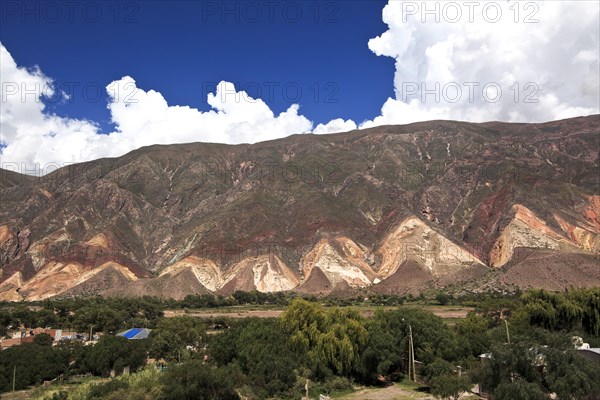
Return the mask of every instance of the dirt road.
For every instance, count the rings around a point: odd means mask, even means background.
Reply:
[[[179,316],[189,316],[201,318],[218,318],[222,317],[229,318],[249,318],[253,317],[260,318],[277,318],[282,314],[283,310],[244,310],[227,312],[211,311],[204,311],[190,312],[186,313],[182,310],[164,310],[164,316],[168,318]]]
[[[363,389],[342,397],[337,398],[334,400],[410,400],[435,400],[435,397],[422,393],[403,389],[397,386],[390,386],[390,387],[379,389]]]
[[[253,317],[260,318],[276,318],[280,316],[284,310],[280,309],[237,310],[234,308],[228,308],[223,311],[219,311],[219,309],[209,310],[205,310],[186,312],[182,310],[165,310],[164,314],[166,318],[186,315],[201,318],[249,318]],[[454,319],[465,318],[472,309],[467,307],[430,307],[423,307],[438,316],[445,319]],[[374,313],[375,309],[365,309],[360,311],[366,317],[371,317]]]

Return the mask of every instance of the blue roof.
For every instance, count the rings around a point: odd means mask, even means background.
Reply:
[[[123,336],[129,339],[133,338],[134,337],[143,330],[139,328],[133,328],[123,334]]]
[[[149,329],[145,328],[131,328],[131,329],[121,332],[116,335],[121,336],[127,339],[144,339],[149,337],[150,331]]]

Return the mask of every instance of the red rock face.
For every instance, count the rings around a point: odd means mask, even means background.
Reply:
[[[487,198],[477,207],[470,225],[465,230],[463,234],[463,239],[467,247],[483,260],[489,261],[488,253],[493,245],[500,229],[502,222],[510,212],[510,207],[514,197],[512,183],[501,188],[498,192],[494,193]]]
[[[16,293],[35,293],[36,298],[63,294],[118,293],[174,293],[181,298],[187,291],[274,290],[300,290],[318,294],[395,287],[404,290],[491,278],[484,273],[499,265],[504,271],[516,267],[507,283],[527,286],[527,279],[515,278],[530,260],[544,260],[559,275],[561,266],[549,259],[566,260],[565,254],[577,254],[582,260],[599,256],[600,213],[598,140],[599,115],[541,124],[469,123],[436,121],[400,126],[387,126],[332,135],[296,135],[283,139],[252,145],[193,144],[145,147],[121,157],[70,166],[38,179],[0,170],[0,298],[15,299]],[[593,274],[585,281],[566,275],[552,280],[563,285],[600,284]],[[414,222],[409,234],[397,234],[407,221]],[[463,262],[467,254],[473,262]]]
[[[589,205],[584,212],[585,218],[592,224],[600,230],[600,195],[593,195],[595,196],[590,196],[589,201]]]

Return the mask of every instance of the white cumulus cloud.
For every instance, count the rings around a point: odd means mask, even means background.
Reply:
[[[0,43],[0,82],[1,86],[0,125],[0,144],[3,148],[1,156],[3,167],[19,171],[33,173],[32,164],[36,161],[46,164],[51,163],[55,165],[92,159],[102,155],[90,150],[88,144],[98,141],[97,127],[89,121],[63,118],[45,112],[43,98],[53,96],[55,92],[52,86],[52,80],[44,75],[39,68],[27,69],[18,67],[9,52]],[[20,165],[16,168],[12,163]]]
[[[286,135],[310,132],[313,123],[298,113],[299,106],[294,104],[287,110],[276,116],[264,101],[252,98],[245,91],[237,91],[232,83],[221,82],[217,85],[216,93],[208,93],[208,104],[214,109],[204,112],[185,106],[170,106],[161,94],[153,90],[145,91],[137,86],[132,77],[125,77],[106,86],[112,101],[108,105],[113,120],[118,128],[112,135],[127,143],[127,148],[137,148],[141,146],[153,144],[183,143],[196,141],[226,143],[251,143],[278,138]]]
[[[327,124],[318,124],[316,128],[314,129],[313,133],[318,134],[323,134],[339,132],[345,132],[357,129],[357,126],[355,122],[351,120],[345,120],[340,118],[329,121]]]
[[[138,87],[134,79],[128,76],[107,85],[106,89],[110,100],[108,105],[116,130],[108,134],[100,134],[97,125],[89,121],[62,117],[47,113],[42,99],[54,96],[53,81],[42,73],[39,68],[29,69],[17,66],[16,62],[4,46],[0,44],[2,103],[0,119],[0,142],[2,146],[1,163],[4,168],[35,174],[46,173],[68,163],[85,161],[110,156],[119,156],[127,152],[146,145],[194,142],[251,143],[278,138],[298,133],[309,133],[313,128],[312,122],[298,113],[299,105],[294,104],[276,116],[263,100],[251,98],[245,91],[237,91],[232,83],[220,82],[214,93],[209,93],[207,100],[212,110],[203,112],[191,107],[169,105],[161,93],[153,90],[146,91]]]
[[[526,2],[492,1],[483,2],[439,1],[424,2],[389,0],[382,13],[383,21],[389,26],[387,31],[367,43],[375,55],[393,57],[396,63],[394,83],[395,97],[387,100],[381,109],[381,115],[363,123],[361,127],[389,124],[407,123],[440,118],[473,121],[500,120],[505,121],[538,122],[597,113],[599,109],[599,95],[600,3],[592,1],[548,1]]]
[[[139,88],[132,77],[126,76],[107,85],[111,118],[116,127],[114,132],[100,134],[97,124],[92,121],[57,116],[47,111],[42,100],[46,97],[67,96],[53,87],[53,81],[38,68],[29,69],[19,66],[5,47],[0,43],[0,73],[2,104],[0,110],[0,154],[2,166],[30,173],[44,173],[43,164],[58,165],[120,155],[145,145],[194,142],[251,143],[302,133],[324,134],[388,124],[398,124],[437,119],[463,120],[476,122],[494,120],[517,122],[539,122],[598,113],[600,108],[600,3],[595,1],[481,1],[422,1],[390,0],[381,13],[388,30],[368,41],[368,47],[376,55],[395,59],[394,96],[383,103],[380,114],[360,123],[337,118],[313,128],[313,123],[300,113],[297,103],[277,116],[262,99],[252,99],[246,92],[237,90],[232,83],[221,82],[207,100],[212,109],[205,112],[186,106],[169,105],[163,95],[155,90]],[[42,171],[33,171],[28,165],[41,164]]]

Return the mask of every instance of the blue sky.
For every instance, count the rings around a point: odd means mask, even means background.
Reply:
[[[309,0],[85,1],[27,1],[3,0],[0,5],[0,167],[23,170],[22,164],[55,165],[119,156],[142,146],[188,142],[253,143],[298,134],[325,134],[379,126],[440,119],[470,121],[541,122],[600,113],[600,1],[515,1]]]
[[[63,116],[90,119],[100,123],[104,132],[110,132],[111,127],[106,93],[96,90],[126,75],[132,76],[141,88],[159,90],[170,104],[193,106],[202,110],[209,110],[205,95],[223,80],[235,83],[253,97],[260,97],[278,114],[294,103],[300,103],[302,114],[318,124],[339,117],[361,121],[376,116],[385,100],[393,94],[394,63],[392,59],[374,55],[367,46],[368,40],[384,32],[386,27],[381,18],[381,12],[386,2],[381,0],[307,1],[285,1],[276,6],[264,1],[234,1],[227,3],[219,1],[153,1],[95,2],[100,8],[93,6],[69,8],[62,3],[60,18],[53,8],[45,8],[38,1],[5,9],[5,20],[0,26],[0,39],[21,66],[38,66],[66,91],[73,87],[73,98],[67,102],[46,101],[49,110]]]

